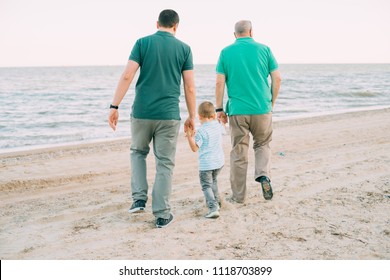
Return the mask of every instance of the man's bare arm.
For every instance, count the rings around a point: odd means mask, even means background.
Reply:
[[[196,95],[194,77],[194,71],[192,70],[187,70],[182,72],[183,79],[184,89],[186,104],[189,116],[184,125],[184,129],[186,132],[188,127],[195,131],[195,127],[196,105]]]
[[[272,102],[272,108],[274,108],[276,100],[278,96],[281,84],[281,76],[279,70],[276,70],[270,73],[271,77],[271,84]]]
[[[117,86],[113,99],[111,104],[117,106],[120,104],[126,94],[131,83],[139,67],[139,65],[136,61],[129,60],[124,71],[123,72]],[[114,130],[116,130],[116,126],[118,122],[119,115],[118,110],[114,109],[111,109],[109,115],[108,120],[110,127]]]
[[[216,98],[216,108],[223,108],[223,101],[225,86],[225,75],[219,74],[217,74],[216,77],[216,90],[215,94]]]
[[[215,88],[216,105],[215,103],[216,108],[223,108],[223,101],[225,86],[226,80],[225,75],[219,74],[217,74],[216,77],[216,90]],[[217,112],[217,118],[222,124],[226,124],[228,121],[226,114],[222,111],[223,112]]]

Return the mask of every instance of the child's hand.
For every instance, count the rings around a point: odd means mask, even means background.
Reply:
[[[220,123],[224,125],[228,123],[228,118],[226,114],[224,113],[226,112],[218,112],[217,114],[217,118]]]
[[[189,137],[190,138],[194,136],[194,134],[195,134],[193,129],[189,128],[187,128],[186,133],[186,137]]]
[[[185,133],[190,147],[193,152],[197,152],[199,148],[195,142],[195,140],[194,136],[196,132],[194,129],[190,128],[187,127],[187,131],[186,129]]]

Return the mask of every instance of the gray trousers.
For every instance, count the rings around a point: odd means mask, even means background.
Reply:
[[[215,211],[219,210],[220,197],[219,196],[217,177],[221,170],[222,170],[222,166],[221,168],[213,170],[203,171],[199,171],[199,176],[202,189],[206,202],[207,205],[210,211]]]
[[[173,169],[175,165],[175,157],[177,140],[180,126],[180,121],[176,120],[148,120],[131,118],[131,134],[132,138],[130,150],[131,166],[131,188],[133,201],[140,200],[148,201],[148,190],[147,173],[146,158],[150,150],[150,144],[153,140],[153,149],[155,157],[156,167],[156,173],[152,193],[152,212],[156,218],[169,218],[170,210],[170,199],[172,188],[172,179]]]
[[[232,149],[230,155],[230,177],[233,199],[238,202],[244,202],[246,194],[246,184],[248,160],[249,134],[252,134],[253,138],[253,147],[255,155],[255,179],[261,176],[266,176],[270,178],[270,166],[271,154],[270,143],[272,139],[273,128],[272,127],[272,113],[260,115],[235,115],[229,117],[231,136]]]

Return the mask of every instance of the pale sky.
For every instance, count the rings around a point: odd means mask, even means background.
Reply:
[[[238,20],[247,19],[252,21],[255,40],[269,46],[272,50],[279,63],[390,63],[390,0],[327,0],[323,1],[305,0],[190,0],[13,0],[0,0],[0,67],[17,66],[117,65],[125,65],[132,47],[137,39],[156,32],[156,22],[160,11],[167,8],[176,10],[181,18],[176,37],[191,46],[195,64],[216,64],[221,48],[234,42],[234,25]]]

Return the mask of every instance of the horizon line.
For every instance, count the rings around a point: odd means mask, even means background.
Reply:
[[[116,67],[121,66],[123,67],[127,64],[98,64],[94,65],[90,64],[80,65],[74,64],[76,65],[28,65],[22,66],[24,65],[18,66],[0,66],[0,70],[2,68],[57,68],[64,67],[62,68],[69,67]],[[287,63],[279,63],[279,65],[381,65],[390,64],[390,62],[383,62],[377,63],[379,62],[317,62],[319,63],[313,62],[308,62],[310,63],[304,62],[289,62]],[[199,65],[216,65],[216,63],[195,63],[194,66]]]

